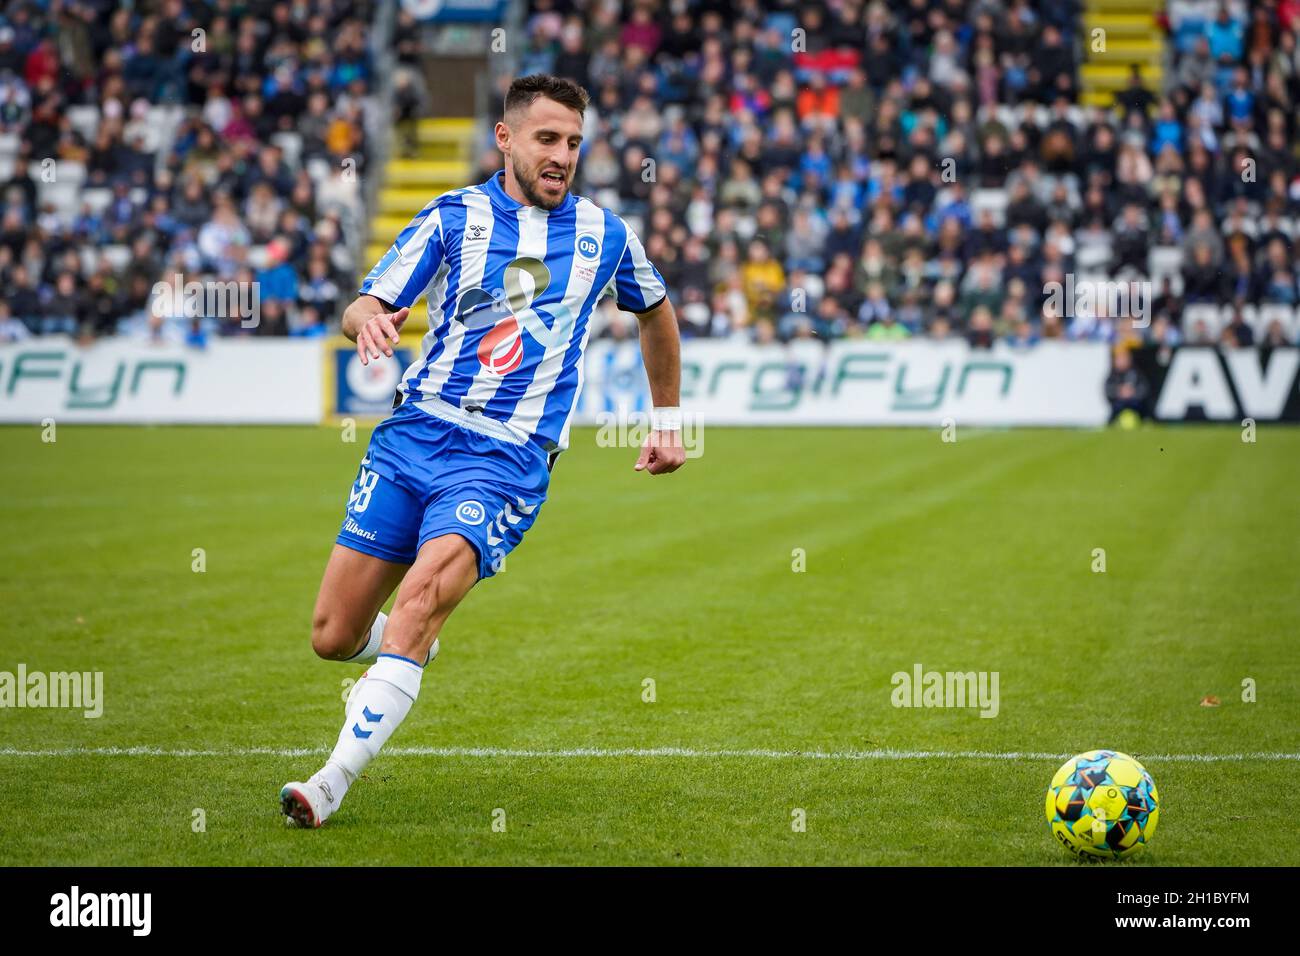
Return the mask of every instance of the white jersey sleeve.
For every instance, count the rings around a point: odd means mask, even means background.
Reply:
[[[666,296],[666,288],[663,278],[647,256],[645,250],[636,234],[628,226],[626,247],[618,264],[612,283],[616,303],[621,310],[636,313],[646,312],[660,304]]]
[[[437,199],[422,210],[398,236],[393,245],[368,273],[359,289],[359,293],[374,296],[396,308],[408,307],[417,301],[428,289],[445,257],[445,249],[440,211]]]

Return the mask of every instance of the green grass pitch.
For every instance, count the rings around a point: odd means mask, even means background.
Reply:
[[[594,430],[576,430],[538,522],[498,577],[479,586],[450,620],[414,712],[374,764],[322,831],[286,830],[276,803],[280,784],[312,773],[341,726],[343,683],[361,670],[314,658],[307,630],[317,587],[367,435],[345,444],[338,428],[59,428],[55,444],[42,443],[39,427],[0,428],[0,670],[103,671],[105,708],[98,720],[60,709],[0,709],[0,864],[805,864],[1072,865],[1043,820],[1043,793],[1062,756],[1105,746],[1142,758],[1159,786],[1163,813],[1152,846],[1128,865],[1298,865],[1300,852],[1291,834],[1300,702],[1297,469],[1300,431],[1264,427],[1251,445],[1232,427],[1145,428],[1135,431],[961,431],[954,445],[932,430],[706,430],[704,453],[673,478],[634,475],[635,450],[598,448]],[[924,669],[1000,673],[999,713],[892,707],[892,673]],[[193,549],[205,549],[206,571],[192,571]],[[1095,548],[1105,548],[1106,572],[1093,573]],[[1255,681],[1255,702],[1242,701],[1244,679]]]

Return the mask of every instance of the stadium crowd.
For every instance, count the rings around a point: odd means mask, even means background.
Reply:
[[[1082,17],[1078,3],[1017,0],[634,0],[529,0],[527,43],[518,72],[552,71],[578,80],[593,94],[579,191],[635,220],[675,299],[687,335],[740,335],[759,341],[856,336],[885,340],[964,337],[976,345],[1057,338],[1113,342],[1295,343],[1300,292],[1294,244],[1300,206],[1295,105],[1300,96],[1300,4],[1292,0],[1217,3],[1172,0],[1163,18],[1170,54],[1164,90],[1149,91],[1135,73],[1113,109],[1081,107]],[[1066,279],[1150,282],[1144,328],[1048,293]],[[484,172],[499,161],[485,153]]]
[[[377,116],[367,38],[373,11],[368,1],[150,0],[130,5],[104,0],[20,0],[5,4],[0,19],[0,283],[0,342],[42,333],[69,333],[85,338],[115,334],[198,344],[215,334],[312,335],[323,332],[356,282],[354,252],[364,226],[359,186]],[[261,316],[220,315],[154,307],[155,299],[184,303],[178,296],[154,296],[159,281],[187,289],[194,283],[258,283]],[[397,54],[416,55],[408,43]]]
[[[978,0],[526,0],[525,39],[515,72],[551,71],[577,79],[593,93],[578,189],[633,220],[670,287],[686,334],[772,341],[803,337],[966,338],[975,345],[1048,339],[1292,344],[1300,333],[1300,279],[1294,245],[1300,225],[1300,167],[1295,104],[1300,97],[1300,0],[1171,0],[1161,21],[1169,50],[1163,90],[1147,90],[1136,75],[1111,110],[1080,106],[1083,21],[1078,1]],[[0,32],[0,341],[36,334],[123,335],[200,343],[212,334],[315,335],[326,331],[367,265],[354,260],[366,224],[359,185],[381,115],[367,41],[374,6],[367,0],[149,0],[130,6],[106,0],[32,0],[5,4]],[[252,327],[238,316],[159,315],[155,286],[179,276],[186,282],[257,282],[262,315]],[[1073,279],[1149,283],[1145,329],[1048,291]],[[413,64],[420,53],[409,19],[398,26],[395,57]],[[500,167],[500,155],[487,149],[479,176]]]

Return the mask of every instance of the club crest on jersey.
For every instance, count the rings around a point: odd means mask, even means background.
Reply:
[[[600,258],[601,246],[599,239],[591,233],[582,233],[577,238],[575,244],[576,253],[582,259],[589,261],[595,261]]]
[[[461,502],[457,507],[455,511],[456,518],[463,523],[473,526],[479,525],[483,522],[486,512],[481,502],[472,499]]]

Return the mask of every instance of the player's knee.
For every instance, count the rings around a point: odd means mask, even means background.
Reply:
[[[319,657],[326,660],[343,660],[355,654],[358,637],[340,616],[319,611],[313,616],[312,627],[312,649]]]

